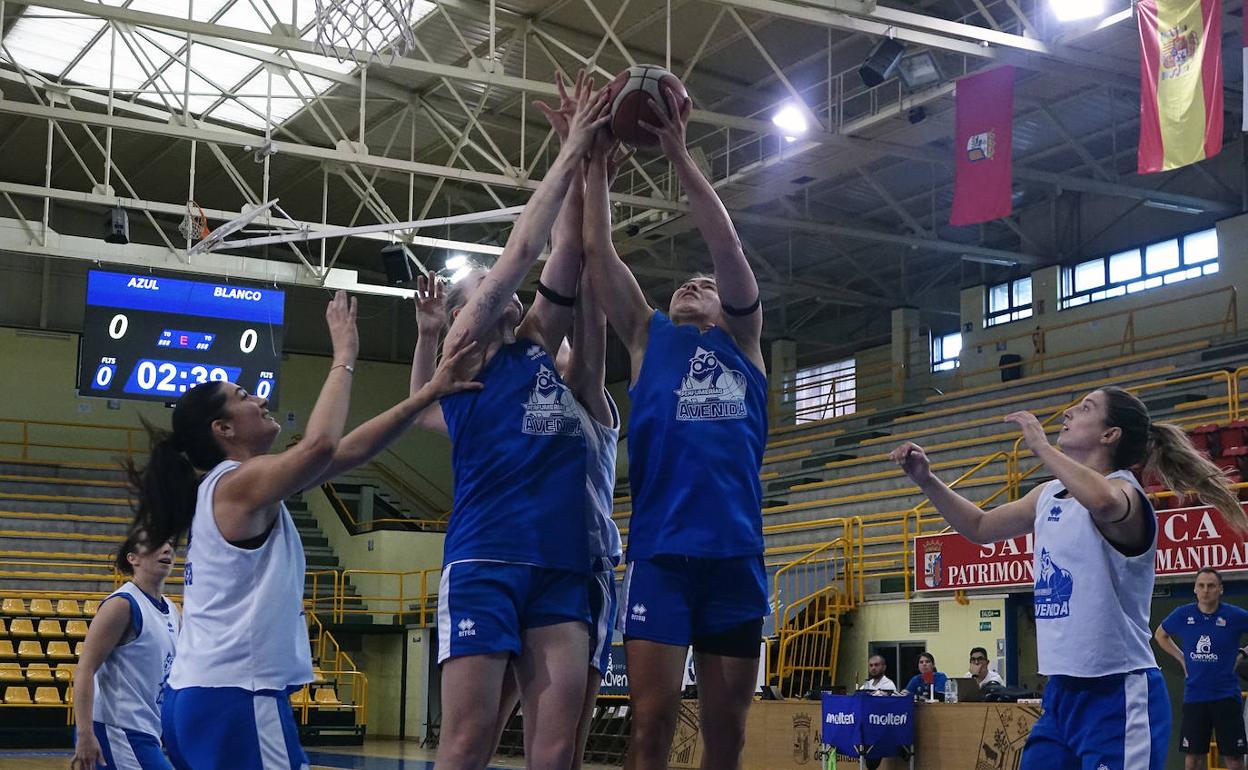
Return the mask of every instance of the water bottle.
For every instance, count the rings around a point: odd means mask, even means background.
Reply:
[[[957,703],[958,699],[957,686],[955,682],[951,679],[947,679],[945,685],[944,689],[945,703]]]

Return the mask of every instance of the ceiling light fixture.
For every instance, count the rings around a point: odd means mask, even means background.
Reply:
[[[1105,5],[1104,0],[1050,0],[1053,13],[1058,21],[1067,22],[1103,16],[1105,12]]]
[[[772,118],[772,123],[785,132],[784,136],[787,141],[792,142],[808,131],[808,124],[804,112],[796,105],[790,103],[783,106]]]

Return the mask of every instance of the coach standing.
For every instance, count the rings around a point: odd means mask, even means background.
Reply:
[[[1248,611],[1222,602],[1223,587],[1221,575],[1215,569],[1205,568],[1197,573],[1194,591],[1197,601],[1177,608],[1156,629],[1155,638],[1160,648],[1180,662],[1185,674],[1180,750],[1185,756],[1185,770],[1204,770],[1211,734],[1216,731],[1217,744],[1229,770],[1244,770],[1244,755],[1248,750],[1238,681],[1234,672],[1241,634],[1248,632]]]

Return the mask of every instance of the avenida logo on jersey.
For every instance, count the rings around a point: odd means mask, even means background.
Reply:
[[[541,363],[536,375],[533,389],[524,405],[523,432],[530,435],[559,435],[574,436],[581,435],[581,424],[575,408],[575,399],[567,387],[554,372]]]
[[[682,378],[681,385],[675,392],[678,397],[677,419],[681,421],[708,421],[746,418],[748,413],[745,401],[747,390],[747,378],[740,372],[729,369],[721,364],[716,353],[698,346],[690,360],[688,373]]]
[[[1069,603],[1073,592],[1073,578],[1070,572],[1062,568],[1053,561],[1048,549],[1041,549],[1034,592],[1035,619],[1047,619],[1064,618],[1070,615]]]
[[[1212,643],[1210,635],[1200,635],[1196,643],[1195,649],[1189,656],[1193,662],[1204,663],[1215,663],[1219,660],[1219,656],[1211,650]]]

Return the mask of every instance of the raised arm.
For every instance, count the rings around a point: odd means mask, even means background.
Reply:
[[[594,287],[602,287],[603,291],[597,298],[608,321],[629,351],[633,363],[634,379],[643,357],[648,337],[649,323],[654,311],[650,306],[636,279],[617,254],[612,241],[609,186],[614,158],[618,157],[618,145],[611,142],[604,131],[597,136],[587,165],[583,230],[583,240],[586,268]]]
[[[605,391],[606,369],[605,359],[606,349],[606,317],[598,300],[589,272],[585,270],[581,277],[573,323],[571,362],[566,380],[576,398],[596,421],[609,427],[614,427],[615,418]]]
[[[707,245],[714,266],[717,288],[723,308],[723,324],[743,350],[764,372],[765,366],[761,350],[762,316],[758,283],[746,257],[735,227],[715,190],[696,165],[686,146],[686,130],[693,103],[686,97],[682,99],[664,85],[663,90],[667,105],[666,111],[655,105],[653,112],[660,122],[658,126],[641,123],[642,127],[657,135],[663,151],[669,160],[687,197],[692,218]]]
[[[517,332],[518,336],[536,341],[553,357],[557,355],[558,349],[571,326],[581,270],[583,249],[581,236],[584,192],[583,176],[579,167],[573,176],[553,229],[551,253],[541,272],[539,288],[529,312],[525,316]]]
[[[432,377],[436,369],[439,340],[447,319],[441,282],[434,271],[429,271],[428,276],[418,276],[414,300],[417,316],[418,336],[414,349],[409,388],[409,395],[414,396]],[[419,412],[415,422],[420,427],[446,435],[448,431],[440,404],[436,403]]]
[[[591,96],[592,80],[585,80],[582,74],[578,81],[575,110],[569,120],[569,135],[552,165],[518,218],[501,255],[452,324],[444,346],[444,353],[452,354],[496,323],[510,299],[536,261],[549,237],[552,225],[583,156],[588,151],[595,130],[609,121],[609,92],[607,88]]]
[[[944,519],[961,535],[978,544],[988,544],[1024,535],[1034,530],[1035,507],[1042,490],[1038,485],[1022,498],[986,511],[957,493],[931,473],[929,460],[922,448],[915,444],[906,442],[890,453],[890,459],[898,465],[929,499]]]
[[[1050,444],[1043,427],[1035,416],[1028,411],[1010,413],[1004,420],[1018,425],[1029,449],[1063,485],[1072,497],[1087,509],[1098,530],[1110,543],[1128,555],[1136,555],[1148,546],[1149,537],[1155,532],[1150,526],[1151,510],[1137,489],[1124,479],[1109,479],[1097,471],[1065,455]]]
[[[303,440],[283,453],[248,458],[237,469],[222,476],[215,490],[213,504],[216,523],[223,537],[230,541],[243,540],[265,534],[276,519],[279,509],[275,503],[312,485],[334,458],[345,424],[349,403],[353,370],[358,352],[358,333],[356,327],[356,300],[348,298],[345,292],[339,290],[327,308],[326,315],[334,351],[333,362],[308,420]],[[231,398],[255,399],[238,388]],[[264,408],[261,398],[256,408]]]
[[[73,766],[85,770],[92,770],[105,764],[103,752],[93,730],[94,677],[97,671],[125,635],[131,624],[130,602],[118,597],[102,603],[90,624],[74,675],[73,687],[76,740]]]
[[[318,485],[371,459],[410,428],[424,409],[432,406],[443,396],[466,390],[480,390],[484,385],[470,380],[476,373],[463,371],[463,367],[475,344],[470,343],[453,356],[444,359],[428,382],[407,398],[353,430],[342,439],[332,460],[313,484]]]

